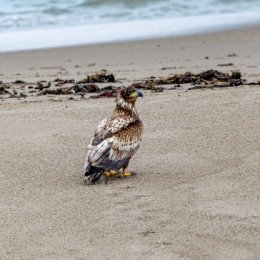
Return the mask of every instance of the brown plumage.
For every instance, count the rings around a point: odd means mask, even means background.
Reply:
[[[138,96],[143,96],[142,92],[132,87],[126,87],[128,88],[121,89],[117,92],[116,101],[116,106],[110,118],[104,119],[98,126],[88,147],[88,152],[85,164],[85,180],[89,183],[94,183],[100,179],[106,172],[113,171],[118,171],[123,168],[123,175],[131,158],[137,151],[141,142],[143,129],[143,125],[139,117],[135,107],[135,103]]]

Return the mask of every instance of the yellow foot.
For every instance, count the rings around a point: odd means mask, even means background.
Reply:
[[[127,177],[136,175],[136,173],[132,172],[122,172],[121,176],[123,177]]]
[[[109,170],[108,172],[107,170],[105,174],[107,177],[116,176],[118,175],[118,172],[117,171]]]

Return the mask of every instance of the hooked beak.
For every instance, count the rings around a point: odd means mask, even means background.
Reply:
[[[136,91],[137,93],[138,98],[139,97],[143,97],[143,92],[139,89],[137,89]]]

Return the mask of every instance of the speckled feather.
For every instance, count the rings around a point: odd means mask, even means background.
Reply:
[[[88,148],[88,154],[86,159],[85,168],[90,164],[93,166],[113,170],[118,170],[128,164],[128,163],[131,158],[137,151],[140,145],[142,139],[143,125],[135,108],[134,104],[128,103],[121,97],[119,92],[116,101],[117,105],[110,118],[102,120],[98,126]]]

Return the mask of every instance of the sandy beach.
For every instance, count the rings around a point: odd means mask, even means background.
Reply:
[[[108,184],[85,185],[83,179],[83,168],[87,146],[97,125],[104,117],[109,116],[115,105],[113,98],[69,100],[68,96],[52,96],[19,98],[0,98],[0,258],[6,260],[23,259],[71,259],[221,259],[247,260],[260,259],[260,212],[259,193],[260,161],[260,85],[239,87],[189,90],[184,87],[165,90],[159,93],[144,90],[144,98],[138,100],[137,107],[145,128],[142,146],[130,163],[129,170],[137,172],[136,176],[120,179],[116,178],[109,180]],[[59,78],[79,80],[102,69],[108,69],[125,86],[152,76],[158,77],[187,72],[198,73],[212,68],[226,73],[238,69],[247,81],[260,81],[260,26],[235,30],[171,38],[30,51],[5,53],[0,53],[0,81],[6,83],[21,80],[29,82]]]

